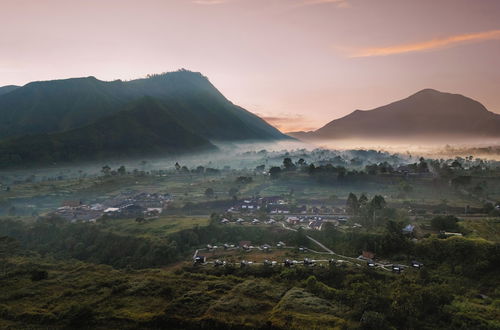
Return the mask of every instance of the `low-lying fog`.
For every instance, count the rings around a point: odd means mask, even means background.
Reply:
[[[415,143],[392,141],[321,141],[312,143],[295,140],[294,141],[240,143],[216,143],[220,150],[215,152],[191,155],[160,157],[143,157],[138,159],[128,160],[98,161],[84,163],[60,165],[56,164],[47,167],[0,171],[0,185],[10,184],[14,181],[25,181],[28,177],[35,181],[51,179],[59,177],[70,178],[75,178],[100,174],[103,166],[108,164],[113,170],[124,164],[128,172],[136,169],[140,171],[159,170],[172,170],[176,162],[191,169],[200,166],[221,169],[253,169],[259,165],[274,166],[282,164],[284,157],[290,157],[295,162],[302,158],[309,163],[322,163],[331,162],[337,165],[342,165],[361,169],[368,164],[378,163],[386,161],[392,165],[398,165],[416,162],[420,157],[440,159],[449,159],[468,156],[492,160],[500,160],[500,141],[477,141],[469,143],[458,143],[446,145],[442,143],[433,143],[429,140],[425,143]]]

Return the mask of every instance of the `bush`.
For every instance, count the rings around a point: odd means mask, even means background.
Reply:
[[[436,230],[442,230],[451,231],[458,230],[459,228],[458,223],[459,219],[454,216],[450,215],[446,216],[438,216],[432,219],[431,222],[431,226]]]
[[[31,272],[31,280],[34,281],[39,281],[44,280],[48,278],[48,274],[47,271],[41,270],[36,270]]]

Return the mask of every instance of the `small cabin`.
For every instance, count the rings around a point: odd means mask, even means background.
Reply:
[[[374,253],[370,251],[363,250],[361,255],[360,258],[362,259],[369,260],[373,260],[375,257],[375,253]]]
[[[423,263],[421,263],[417,261],[412,261],[411,265],[414,269],[415,268],[419,269],[423,267]]]
[[[267,244],[265,244],[261,246],[262,250],[264,250],[266,252],[270,252],[271,250],[271,246]]]
[[[311,266],[315,264],[315,261],[309,258],[304,258],[303,262],[305,266]]]
[[[393,265],[392,266],[392,271],[395,273],[401,273],[402,270],[403,272],[403,266],[395,264]]]
[[[197,264],[204,264],[206,261],[206,257],[204,256],[196,256],[194,259],[194,263]]]

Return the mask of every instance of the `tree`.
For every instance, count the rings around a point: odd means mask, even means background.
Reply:
[[[372,199],[370,203],[371,208],[374,210],[378,210],[382,209],[386,206],[386,202],[383,196],[379,195],[375,195]]]
[[[279,167],[271,167],[269,171],[269,172],[271,179],[276,179],[280,176],[281,172],[281,168]]]
[[[396,222],[391,220],[386,223],[385,235],[381,239],[381,245],[382,253],[386,255],[391,255],[397,253],[403,253],[408,252],[409,248],[409,242],[405,236],[402,231],[404,224],[401,222]]]
[[[419,165],[418,163],[417,168],[418,172],[422,173],[426,173],[429,172],[428,164],[427,163],[423,157],[422,156],[419,160]]]
[[[459,229],[458,224],[459,219],[452,215],[447,215],[449,216],[440,216],[434,217],[431,221],[431,226],[436,230],[441,230],[452,231],[457,230]]]
[[[118,174],[122,176],[126,174],[126,170],[125,165],[124,167],[123,165],[119,167],[117,171]]]
[[[311,175],[312,175],[316,172],[316,168],[314,164],[310,164],[308,168],[307,169],[308,173]]]
[[[205,191],[205,196],[208,198],[212,198],[214,195],[215,194],[213,189],[211,188],[207,188]]]
[[[299,246],[303,246],[307,244],[308,240],[308,239],[303,228],[301,226],[295,233],[295,238],[294,240],[296,245]]]
[[[106,165],[102,167],[101,171],[104,175],[105,176],[110,176],[111,170],[110,166]]]
[[[366,195],[366,194],[362,193],[364,194],[361,194],[358,200],[358,203],[360,207],[364,207],[368,203],[368,199]]]
[[[286,157],[288,158],[284,158],[283,163],[284,168],[288,171],[295,170],[295,168],[296,168],[291,159],[292,158]]]
[[[359,204],[358,199],[356,195],[352,193],[349,193],[346,203],[347,210],[349,214],[357,214],[359,210]]]
[[[454,160],[451,164],[450,166],[454,169],[462,169],[462,165],[458,160]]]

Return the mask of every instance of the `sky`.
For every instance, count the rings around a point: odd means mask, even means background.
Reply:
[[[371,109],[408,96],[424,88],[431,88],[465,95],[480,101],[491,111],[500,113],[500,1],[492,0],[146,0],[0,0],[0,85],[23,85],[31,81],[91,76],[106,80],[142,78],[148,74],[172,71],[182,68],[202,72],[231,101],[259,115],[284,132],[316,129],[357,109]]]

